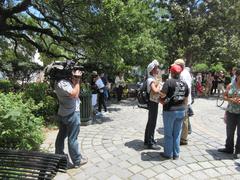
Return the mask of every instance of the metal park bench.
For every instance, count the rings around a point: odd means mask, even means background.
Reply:
[[[66,172],[67,166],[67,156],[65,155],[53,154],[49,153],[37,152],[19,151],[11,150],[4,150],[0,149],[0,179],[6,180],[11,179],[27,179],[31,180],[36,179],[42,180],[53,179],[57,173],[58,172]]]

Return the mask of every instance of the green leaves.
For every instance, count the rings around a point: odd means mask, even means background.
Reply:
[[[0,147],[5,147],[19,149],[37,150],[42,142],[43,141],[42,126],[43,121],[42,117],[35,117],[31,110],[36,108],[34,104],[30,101],[22,102],[22,94],[14,94],[10,93],[8,94],[4,94],[0,93]]]

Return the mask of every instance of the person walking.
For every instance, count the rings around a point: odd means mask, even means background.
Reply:
[[[180,79],[180,74],[183,70],[181,66],[176,64],[173,64],[170,69],[171,77],[171,79],[168,79],[164,84],[160,93],[160,96],[163,100],[163,113],[164,135],[164,152],[160,154],[165,158],[169,159],[174,158],[172,159],[177,159],[179,158],[180,148],[180,141],[182,125],[185,116],[185,112],[187,108],[187,104],[189,92],[189,89],[187,83]]]
[[[87,158],[83,157],[80,152],[78,140],[77,140],[80,130],[80,101],[79,97],[80,89],[80,79],[83,73],[79,70],[75,70],[77,71],[73,71],[71,79],[62,79],[56,82],[55,83],[54,88],[59,102],[58,115],[59,131],[55,143],[55,154],[64,154],[64,142],[66,137],[68,137],[68,147],[69,153],[72,163],[68,162],[68,168],[76,168],[88,162]]]
[[[159,64],[158,61],[154,60],[147,66],[147,71],[148,75],[147,82],[147,91],[149,95],[148,112],[148,119],[145,131],[144,142],[144,147],[148,149],[152,149],[156,150],[160,149],[160,147],[156,145],[156,141],[154,139],[155,130],[156,126],[158,111],[159,97],[160,93],[161,85],[158,81],[157,83],[157,76],[159,72],[158,67]]]
[[[238,68],[235,73],[235,80],[227,86],[226,90],[224,94],[224,100],[228,101],[228,105],[225,113],[226,123],[226,134],[227,138],[226,139],[225,148],[219,149],[217,151],[232,154],[234,153],[234,158],[239,159],[240,157],[240,69]],[[237,140],[235,146],[235,152],[234,149],[234,137],[235,131],[237,128]]]
[[[192,77],[190,73],[185,66],[185,61],[182,59],[178,59],[173,63],[181,66],[183,70],[180,74],[180,79],[186,83],[188,87],[188,91],[191,92],[192,84]],[[188,127],[191,127],[188,112],[185,113],[184,121],[182,127],[181,139],[180,144],[183,145],[187,145],[188,143],[188,137],[189,131]],[[189,93],[188,98],[188,109],[191,108],[192,98],[191,93]]]

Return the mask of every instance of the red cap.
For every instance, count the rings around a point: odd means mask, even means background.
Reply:
[[[173,64],[170,68],[170,72],[178,74],[180,74],[182,71],[183,70],[181,66],[176,64]]]

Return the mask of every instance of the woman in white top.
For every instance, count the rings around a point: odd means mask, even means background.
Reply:
[[[148,120],[145,131],[144,144],[145,148],[150,149],[158,150],[160,147],[156,145],[156,141],[154,139],[154,134],[156,126],[157,117],[158,113],[158,108],[161,85],[162,84],[157,81],[157,76],[159,72],[158,66],[158,62],[154,61],[150,63],[147,68],[148,73],[147,86],[147,90],[149,94],[150,98],[149,96],[148,111]]]

